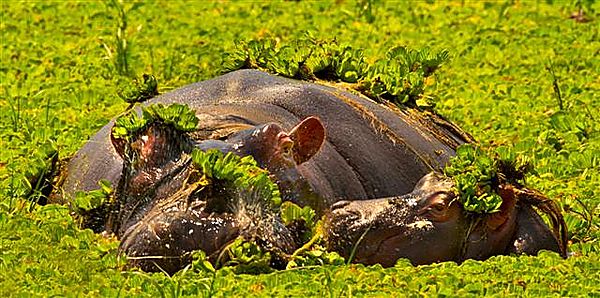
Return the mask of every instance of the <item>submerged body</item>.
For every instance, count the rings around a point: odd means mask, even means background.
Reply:
[[[201,120],[197,131],[185,135],[163,126],[150,126],[127,144],[111,142],[112,122],[100,130],[70,161],[61,194],[68,198],[76,192],[96,189],[98,181],[105,179],[116,185],[116,204],[107,216],[104,227],[121,239],[121,249],[133,264],[145,270],[162,270],[172,273],[186,265],[192,251],[200,249],[215,257],[223,247],[239,236],[255,240],[268,250],[289,254],[300,244],[293,239],[293,233],[271,212],[255,204],[251,194],[240,194],[225,188],[197,188],[198,175],[189,162],[192,149],[215,149],[243,156],[252,155],[260,166],[270,171],[279,187],[283,198],[301,205],[309,205],[320,214],[327,214],[330,229],[327,239],[330,249],[340,251],[344,256],[362,234],[375,238],[359,249],[355,261],[369,264],[376,263],[391,265],[398,257],[408,257],[422,263],[454,259],[437,255],[459,244],[418,235],[408,242],[397,234],[406,232],[389,223],[403,223],[399,226],[413,226],[425,231],[432,223],[414,217],[414,210],[381,208],[389,202],[374,199],[396,197],[408,194],[425,174],[442,168],[454,154],[457,146],[471,140],[468,136],[438,116],[411,109],[379,104],[360,96],[331,87],[276,77],[258,71],[244,70],[231,73],[211,80],[190,85],[150,100],[145,104],[164,103],[187,104]],[[463,233],[465,219],[454,206],[454,224],[448,229],[435,230],[451,240],[453,233]],[[438,248],[428,257],[412,256],[409,252],[415,244],[433,245]],[[429,189],[447,189],[444,181],[436,181]],[[358,217],[346,216],[355,212],[352,205],[366,212]],[[383,215],[392,222],[377,226]],[[414,201],[395,200],[409,206]],[[521,222],[533,217],[517,213],[517,217],[526,217]],[[333,203],[345,200],[357,201],[353,203]],[[494,253],[509,252],[495,248]],[[238,196],[237,203],[233,204],[231,198]]]

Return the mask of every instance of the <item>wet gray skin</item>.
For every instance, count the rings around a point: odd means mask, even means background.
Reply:
[[[564,256],[565,252],[554,235],[530,206],[518,204],[510,186],[502,189],[503,204],[500,211],[491,215],[476,216],[465,211],[455,198],[452,181],[436,173],[430,173],[422,178],[416,186],[412,193],[397,197],[364,201],[341,201],[332,206],[330,213],[326,215],[326,241],[329,250],[335,251],[357,263],[372,264],[380,264],[384,266],[392,266],[401,258],[409,259],[415,265],[427,264],[444,261],[462,262],[466,259],[486,259],[494,255],[517,253],[535,254],[542,249],[555,251]]]
[[[268,168],[278,181],[283,194],[295,194],[300,190],[311,192],[304,180],[297,177],[294,166],[307,160],[318,151],[324,136],[310,144],[300,142],[295,147],[293,139],[302,138],[303,126],[310,126],[314,137],[314,130],[319,129],[320,121],[314,117],[303,121],[288,134],[277,124],[265,124],[235,134],[225,141],[214,140],[196,143],[192,139],[168,126],[153,125],[133,138],[132,143],[123,143],[113,140],[116,150],[124,159],[122,179],[116,191],[116,204],[109,217],[107,230],[114,232],[122,242],[120,248],[128,257],[130,264],[146,271],[163,271],[172,274],[190,262],[190,253],[201,248],[214,262],[223,247],[240,235],[259,244],[263,248],[273,252],[273,266],[279,266],[277,256],[292,253],[296,245],[291,233],[265,203],[254,194],[238,190],[224,183],[200,187],[195,184],[202,176],[191,163],[190,152],[195,147],[203,150],[216,149],[241,155],[252,155],[262,167]]]

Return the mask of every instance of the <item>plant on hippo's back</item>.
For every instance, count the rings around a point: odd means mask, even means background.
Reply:
[[[426,108],[432,106],[432,102],[423,103],[422,99],[427,78],[433,74],[441,65],[449,60],[449,54],[448,50],[432,51],[427,48],[416,50],[403,46],[391,47],[383,58],[372,63],[365,57],[363,49],[352,47],[348,45],[340,44],[335,40],[328,41],[317,39],[308,35],[285,45],[279,45],[276,40],[267,38],[239,42],[236,49],[225,54],[224,60],[225,70],[230,71],[244,68],[259,69],[287,77],[306,80],[320,79],[326,81],[337,81],[348,83],[346,86],[359,92],[377,101],[389,101],[398,105],[415,106]]]
[[[192,151],[192,163],[202,172],[203,178],[208,184],[215,180],[231,182],[235,187],[241,191],[253,193],[253,197],[257,197],[265,203],[267,203],[269,208],[276,210],[281,203],[281,196],[278,187],[269,177],[269,173],[267,170],[260,168],[252,156],[241,157],[232,153],[224,154],[217,150],[212,150],[204,151],[197,149]]]

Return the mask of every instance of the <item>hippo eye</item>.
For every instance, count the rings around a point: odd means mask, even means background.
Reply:
[[[444,214],[448,207],[447,202],[448,197],[444,192],[440,192],[430,196],[427,201],[427,205],[423,208],[421,212],[425,214],[429,214],[433,216],[439,216]]]
[[[292,154],[293,142],[285,142],[282,146],[282,150],[284,155],[290,155]]]
[[[446,204],[444,203],[437,203],[430,207],[430,208],[436,211],[440,211],[440,212],[445,210],[446,206]]]

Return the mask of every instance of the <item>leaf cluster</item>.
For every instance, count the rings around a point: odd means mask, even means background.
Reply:
[[[289,201],[281,203],[280,212],[280,216],[283,222],[287,226],[292,225],[296,223],[301,223],[306,230],[302,238],[303,242],[308,241],[312,236],[317,225],[319,219],[317,216],[315,211],[309,206],[301,207]]]
[[[301,207],[291,202],[285,202],[281,205],[280,214],[282,220],[286,226],[302,225],[305,229],[303,234],[299,236],[299,241],[304,244],[292,254],[286,267],[287,269],[310,266],[335,265],[341,265],[345,263],[345,259],[336,252],[329,252],[324,245],[323,240],[322,219],[318,218],[315,211],[310,206]]]
[[[225,247],[220,254],[218,262],[224,266],[231,267],[235,273],[242,274],[240,273],[256,274],[272,272],[273,270],[270,265],[271,263],[271,253],[262,248],[254,242],[247,240],[242,237],[238,237],[231,243]]]
[[[117,92],[118,96],[128,103],[133,104],[145,101],[158,95],[159,95],[158,88],[158,84],[156,79],[153,75],[149,74],[144,74],[139,78],[135,78],[132,83],[122,83],[119,90]]]
[[[225,54],[224,63],[225,69],[229,71],[245,68],[260,69],[287,77],[301,79],[319,79],[329,81],[338,81],[349,83],[351,88],[379,101],[387,100],[400,105],[417,106],[417,100],[421,98],[426,84],[426,79],[434,73],[441,65],[449,60],[449,52],[445,50],[435,52],[427,48],[417,50],[403,46],[391,47],[383,57],[372,62],[365,57],[363,49],[339,43],[335,40],[327,41],[319,40],[309,36],[303,39],[299,39],[284,45],[280,45],[273,39],[259,39],[239,42],[235,50]]]
[[[113,190],[110,182],[103,179],[98,184],[101,188],[87,192],[81,191],[76,192],[72,205],[76,212],[80,213],[83,212],[90,211],[94,209],[99,208],[106,204],[110,203],[111,195],[113,194]]]
[[[176,129],[182,132],[190,132],[195,130],[199,121],[193,110],[186,105],[178,104],[171,104],[167,106],[160,104],[154,104],[146,107],[142,107],[142,115],[139,117],[135,110],[130,110],[123,115],[117,118],[112,129],[112,136],[115,138],[128,139],[139,131],[151,124],[156,123],[161,123],[172,126]]]
[[[531,169],[528,162],[520,158],[512,151],[506,147],[498,147],[493,153],[492,150],[486,151],[472,144],[464,144],[457,148],[456,155],[444,169],[444,174],[453,179],[459,197],[459,201],[463,206],[466,211],[477,213],[491,213],[498,212],[502,203],[502,199],[497,192],[498,186],[505,183],[519,184],[523,180],[526,173]]]
[[[253,193],[254,196],[260,199],[265,203],[272,208],[278,208],[281,203],[281,196],[278,187],[269,177],[269,172],[259,167],[252,156],[240,157],[232,153],[224,154],[217,150],[213,150],[203,151],[195,148],[191,153],[193,165],[198,168],[209,181],[219,180],[229,182],[239,190]]]

